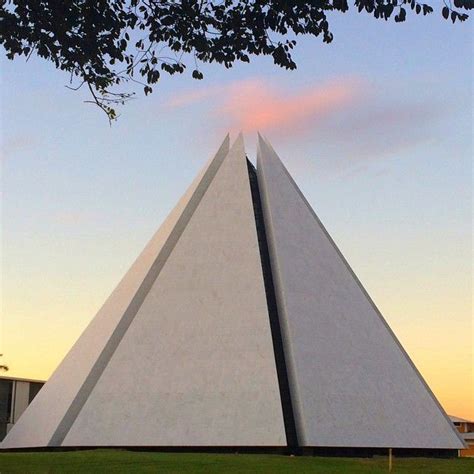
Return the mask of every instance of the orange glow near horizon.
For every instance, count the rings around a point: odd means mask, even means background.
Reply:
[[[363,268],[362,276],[357,270],[360,265],[356,263],[354,267],[395,333],[447,413],[474,420],[472,359],[471,314],[470,300],[465,296],[468,289],[466,282],[455,281],[445,282],[443,275],[434,276],[429,283],[431,288],[414,288],[410,281],[403,277],[408,275],[387,274],[385,283],[366,276],[372,273],[371,269]],[[4,301],[4,311],[9,317],[3,320],[3,344],[4,362],[10,366],[10,371],[1,375],[47,380],[118,281],[118,275],[127,270],[123,262],[114,274],[110,273],[102,279],[91,280],[89,286],[80,281],[68,282],[69,289],[66,294],[60,277],[47,279],[34,288],[26,286],[15,288],[7,282]],[[437,287],[444,287],[442,294],[434,294]],[[387,281],[392,283],[391,287],[393,292],[387,291]],[[413,275],[414,282],[421,275]],[[427,305],[428,297],[434,301]],[[28,284],[28,276],[23,283]]]

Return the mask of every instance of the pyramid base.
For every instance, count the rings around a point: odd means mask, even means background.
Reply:
[[[2,452],[68,452],[88,450],[121,450],[141,452],[186,453],[231,454],[265,454],[286,455],[332,457],[369,458],[388,455],[388,448],[352,447],[315,447],[293,448],[285,446],[264,447],[256,446],[145,446],[81,446],[79,447],[37,447],[1,449]],[[459,456],[458,449],[398,448],[393,448],[392,453],[396,457],[454,458]]]

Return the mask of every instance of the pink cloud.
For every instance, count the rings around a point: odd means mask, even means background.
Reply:
[[[292,133],[305,130],[312,126],[317,121],[345,108],[349,107],[363,96],[363,90],[361,81],[351,78],[346,78],[334,80],[293,91],[272,85],[262,78],[255,78],[236,82],[220,87],[216,87],[186,92],[172,98],[166,105],[171,108],[178,108],[185,107],[204,100],[212,101],[215,105],[214,113],[220,125],[233,131],[253,132],[258,131],[266,132]]]
[[[232,129],[247,132],[261,131],[268,132],[291,132],[302,131],[314,124],[314,122],[351,105],[361,97],[361,82],[352,79],[336,80],[320,85],[313,85],[302,90],[291,92],[273,87],[261,79],[257,79],[238,83],[231,86],[229,92],[228,97],[220,111],[221,115],[229,117]]]
[[[205,126],[221,135],[228,131],[234,133],[242,131],[247,134],[259,131],[275,140],[286,140],[305,133],[318,143],[320,154],[328,157],[327,168],[346,168],[362,161],[379,160],[404,153],[419,146],[425,146],[432,136],[436,121],[443,111],[438,104],[423,101],[411,102],[404,97],[392,98],[366,81],[352,77],[342,77],[304,87],[283,87],[261,77],[248,79],[211,87],[199,83],[198,88],[174,97],[167,105],[173,108],[185,108],[200,103],[206,106]]]

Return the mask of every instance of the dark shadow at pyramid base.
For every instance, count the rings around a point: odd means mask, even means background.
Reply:
[[[289,456],[327,457],[372,458],[378,456],[388,456],[388,448],[382,448],[352,447],[348,448],[340,447],[315,447],[293,448],[285,446],[266,447],[252,446],[185,446],[181,447],[173,446],[82,446],[78,447],[54,447],[20,448],[3,449],[2,452],[32,453],[37,452],[69,452],[103,450],[122,450],[136,452],[174,453],[231,454],[265,454]],[[394,457],[410,458],[414,457],[437,458],[458,458],[458,449],[426,449],[404,448],[395,448],[391,450]]]

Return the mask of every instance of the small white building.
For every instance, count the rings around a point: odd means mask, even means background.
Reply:
[[[464,449],[459,450],[459,455],[463,457],[474,457],[474,421],[450,415],[449,417],[461,435],[468,447]]]
[[[19,378],[11,377],[0,377],[0,441],[4,438],[8,432],[37,394],[45,382],[43,381]]]

